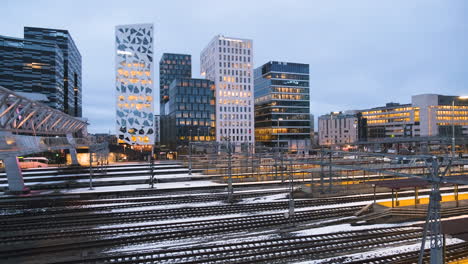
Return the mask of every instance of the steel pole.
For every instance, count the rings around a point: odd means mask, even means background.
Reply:
[[[321,147],[320,161],[321,165],[320,166],[321,170],[320,175],[320,180],[321,192],[323,195],[324,191],[324,158],[325,152],[324,154],[324,149],[325,148]]]
[[[232,198],[233,193],[232,180],[232,149],[230,138],[229,136],[228,143],[228,202],[230,202],[230,204],[233,200],[233,196]]]
[[[452,100],[452,149],[451,153],[452,155],[452,159],[456,158],[455,157],[455,149],[456,145],[455,138],[455,100]]]
[[[290,187],[289,190],[289,221],[292,225],[294,222],[294,199],[293,195],[294,187],[294,181],[293,168],[293,164],[291,160],[290,159],[289,178]]]
[[[192,130],[190,128],[189,133],[189,147],[188,145],[189,149],[189,175],[192,175],[192,149],[191,134]]]
[[[89,174],[90,172],[89,183],[89,190],[93,190],[94,189],[92,183],[93,174],[92,159],[93,161],[92,157],[92,153],[90,150],[89,166],[90,164]]]
[[[277,148],[279,152],[279,127],[280,123],[278,122],[280,121],[278,118],[277,123]]]

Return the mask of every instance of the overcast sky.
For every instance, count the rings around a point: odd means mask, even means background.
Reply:
[[[460,0],[380,0],[302,1],[286,0],[188,1],[171,0],[163,1],[96,1],[78,0],[74,1],[2,0],[0,4],[0,35],[23,37],[23,26],[49,27],[69,30],[82,55],[83,65],[83,115],[90,120],[89,132],[115,132],[114,45],[114,26],[123,24],[154,23],[156,63],[163,52],[192,54],[193,65],[192,72],[194,77],[199,77],[199,56],[201,51],[214,35],[221,34],[228,36],[253,39],[255,67],[271,60],[306,63],[310,64],[311,112],[316,116],[332,111],[355,109],[379,106],[389,102],[410,103],[411,95],[423,93],[438,93],[451,95],[468,94],[468,1]],[[159,83],[159,69],[155,68],[155,84]]]

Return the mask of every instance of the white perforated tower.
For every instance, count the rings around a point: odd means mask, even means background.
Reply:
[[[116,128],[119,142],[134,145],[153,145],[156,132],[154,126],[154,109],[153,86],[153,24],[135,24],[133,25],[127,25],[117,26],[115,33],[116,48],[115,53],[116,63],[115,67],[116,77]]]

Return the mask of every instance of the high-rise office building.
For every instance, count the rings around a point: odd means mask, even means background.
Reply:
[[[254,144],[254,115],[253,80],[253,53],[252,40],[227,37],[219,35],[214,37],[201,53],[201,74],[207,79],[211,80],[215,83],[216,91],[216,141],[220,142],[230,138],[231,142]]]
[[[56,43],[58,47],[62,50],[63,55],[64,75],[63,89],[64,99],[64,112],[74,116],[82,117],[82,99],[81,92],[82,94],[81,77],[82,76],[81,69],[81,56],[71,36],[67,30],[63,30],[29,27],[25,27],[24,31],[24,35],[26,39],[42,40]]]
[[[169,99],[169,86],[175,78],[191,78],[191,55],[186,54],[164,53],[161,58],[159,63],[160,73],[160,114],[164,115],[168,114],[168,110],[166,104]]]
[[[155,137],[154,118],[153,81],[153,24],[136,24],[134,25],[127,25],[117,26],[115,31],[116,37],[116,90],[117,94],[116,107],[116,126],[119,142],[134,145],[153,145]]]
[[[67,30],[50,29],[44,28],[24,27],[24,39],[0,36],[0,85],[8,89],[18,92],[47,95],[48,101],[44,103],[52,107],[74,116],[81,117],[82,113],[81,56],[71,36]]]
[[[310,116],[309,81],[309,64],[271,61],[255,69],[254,73],[255,79],[254,85],[255,89],[254,93],[255,97],[255,136],[257,142],[262,142],[265,146],[274,147],[278,146],[293,152],[298,151],[303,151],[309,147],[311,143],[310,138],[310,132],[312,126]]]
[[[168,113],[165,117],[163,140],[163,144],[174,150],[179,146],[186,145],[190,142],[203,142],[215,140],[215,86],[213,82],[209,80],[203,79],[186,78],[184,79],[175,79],[171,84],[169,90]]]

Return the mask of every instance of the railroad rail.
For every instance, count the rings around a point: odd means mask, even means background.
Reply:
[[[10,249],[0,249],[0,258],[19,256],[24,255],[43,254],[49,252],[62,252],[68,250],[82,250],[88,248],[108,247],[133,243],[153,242],[170,239],[179,239],[199,236],[204,238],[222,233],[243,232],[247,230],[257,230],[288,225],[289,222],[281,212],[276,214],[260,215],[244,217],[188,222],[153,225],[149,225],[137,227],[129,227],[67,231],[60,233],[34,234],[10,236],[4,236],[0,238],[1,244],[10,244],[17,243],[20,244]],[[296,223],[315,221],[325,219],[336,219],[335,223],[343,223],[350,220],[344,217],[351,217],[360,207],[355,207],[339,208],[324,210],[303,211],[297,212],[294,219]],[[46,246],[38,246],[33,240],[56,239],[58,238],[65,239],[58,244]],[[85,236],[89,237],[78,242],[71,239]]]
[[[101,263],[137,264],[142,263],[252,263],[275,263],[282,260],[320,259],[329,256],[343,255],[353,251],[388,246],[406,242],[414,242],[419,240],[421,229],[413,227],[402,227],[398,228],[388,228],[334,233],[322,235],[300,236],[289,238],[283,238],[267,239],[233,243],[216,244],[197,246],[192,245],[188,247],[174,250],[149,250],[142,252],[113,254],[109,256],[56,262],[56,264]]]
[[[287,207],[287,202],[271,205],[267,203],[263,204],[250,204],[223,206],[201,207],[181,208],[162,210],[154,210],[112,213],[108,213],[85,215],[79,217],[75,215],[52,217],[46,215],[39,218],[30,216],[27,220],[23,218],[15,218],[3,219],[0,223],[0,231],[9,232],[7,231],[57,228],[59,228],[87,225],[130,223],[150,221],[176,219],[192,217],[198,217],[230,214],[247,213],[263,211],[270,211],[285,210]],[[330,208],[317,210],[324,214],[330,212],[344,210],[341,208]],[[346,207],[357,210],[362,206],[356,206],[352,207]]]
[[[384,256],[380,257],[369,258],[364,260],[361,260],[346,262],[348,264],[385,264],[389,263],[396,264],[410,264],[417,263],[419,255],[419,250],[417,251],[412,251],[404,253],[394,254]],[[447,261],[454,261],[467,256],[468,254],[468,242],[465,242],[446,246],[445,259]],[[326,264],[341,264],[347,258],[338,258],[340,259],[331,260],[323,263]],[[428,263],[429,259],[429,249],[426,249],[425,252],[424,263]]]

